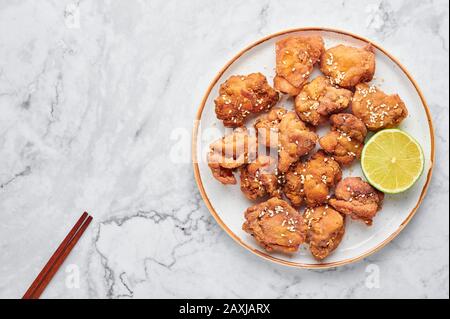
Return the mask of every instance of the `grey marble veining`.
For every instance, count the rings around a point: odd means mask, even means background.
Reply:
[[[82,211],[87,210],[95,216],[93,223],[45,292],[45,298],[214,297],[283,298],[449,297],[449,207],[448,162],[449,107],[448,40],[449,15],[448,2],[443,0],[351,1],[167,1],[2,1],[0,9],[0,297],[20,297]],[[421,86],[434,118],[437,147],[435,173],[427,196],[415,217],[401,235],[381,251],[360,262],[336,269],[315,271],[286,268],[266,262],[240,248],[217,225],[202,202],[195,183],[190,162],[190,133],[197,108],[210,80],[234,53],[263,36],[285,29],[305,26],[320,26],[344,29],[372,39],[401,60]],[[373,286],[368,282],[374,265],[379,273],[379,285]],[[180,161],[173,163],[167,159],[177,142]],[[77,273],[80,281],[72,280]]]

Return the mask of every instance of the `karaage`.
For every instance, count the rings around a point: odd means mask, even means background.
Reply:
[[[338,163],[331,157],[327,155],[322,150],[318,150],[308,161],[304,163],[300,161],[293,165],[285,175],[285,184],[283,189],[286,196],[294,206],[299,206],[305,203],[309,206],[318,206],[327,202],[330,197],[330,189],[340,181],[342,177],[342,172]]]
[[[311,131],[298,117],[294,112],[288,112],[281,120],[279,126],[279,133],[278,138],[279,146],[278,153],[279,151],[278,168],[281,173],[288,171],[289,167],[303,156],[308,154],[312,150],[313,150],[318,140],[317,134]]]
[[[397,126],[407,117],[408,113],[407,109],[404,103],[401,99],[398,94],[388,95],[373,85],[369,86],[368,84],[363,83],[357,85],[351,106],[353,114],[362,120],[369,130],[374,131],[386,128],[391,128]]]
[[[306,82],[313,69],[314,64],[317,63],[321,55],[324,51],[324,43],[322,37],[318,36],[293,36],[279,40],[276,44],[276,75],[274,79],[274,88],[282,92],[294,96],[298,95],[302,87]]]
[[[363,122],[354,115],[346,113],[338,113],[340,114],[335,114],[330,117],[331,131],[319,139],[319,144],[328,154],[332,155],[337,162],[342,165],[349,165],[356,159],[360,158],[364,143],[365,138],[367,134],[367,129]]]
[[[258,204],[247,209],[245,213],[245,221],[242,227],[244,231],[252,235],[258,243],[268,251],[277,251],[285,253],[292,253],[298,250],[298,248],[305,240],[305,236],[306,226],[300,213],[286,202],[278,198],[274,197],[265,202]]]
[[[241,190],[249,200],[254,200],[268,196],[273,197],[281,197],[281,186],[282,180],[278,175],[277,170],[276,159],[269,156],[259,155],[256,161],[244,166],[240,167]]]
[[[373,77],[375,70],[375,56],[373,51],[373,47],[369,45],[363,48],[359,48],[343,45],[339,45],[325,51],[322,55],[320,61],[320,68],[323,73],[330,78],[333,84],[336,84],[342,87],[350,88],[362,82],[370,81]]]
[[[322,260],[328,256],[331,252],[337,248],[341,241],[345,232],[345,218],[338,212],[327,206],[319,206],[321,207],[310,208],[306,208],[303,217],[307,227],[306,243],[309,243],[311,254],[318,260]]]
[[[215,111],[218,119],[222,120],[225,127],[238,127],[243,125],[247,115],[262,112],[268,110],[276,104],[279,98],[279,93],[274,90],[268,83],[265,76],[260,73],[253,73],[245,76],[239,75],[234,75],[230,77],[220,86],[219,95],[215,100]]]
[[[298,117],[294,112],[288,112],[283,108],[275,108],[257,120],[254,127],[258,133],[260,143],[269,147],[278,148],[278,168],[281,173],[285,172],[289,169],[290,165],[297,161],[300,157],[308,154],[315,146],[318,140],[317,134],[311,131],[309,127],[302,121]]]
[[[229,134],[214,142],[210,146],[210,151],[208,152],[207,159],[208,164],[215,178],[224,184],[236,184],[236,180],[234,175],[233,170],[243,165],[251,162],[256,158],[257,148],[257,138],[249,134],[248,130],[244,127],[234,129],[233,133]]]
[[[344,214],[349,215],[354,219],[361,220],[368,225],[371,225],[374,217],[381,208],[384,195],[383,193],[373,188],[371,185],[364,181],[359,177],[347,177],[337,184],[335,192],[335,198],[330,199],[329,204],[332,206],[338,211]]]
[[[319,76],[304,86],[300,93],[295,99],[295,110],[301,120],[316,126],[325,122],[330,114],[336,113],[344,110],[349,106],[352,96],[352,92],[346,89],[337,88],[331,84],[327,78],[323,76]]]
[[[256,121],[254,125],[258,138],[258,142],[268,147],[273,148],[277,148],[279,143],[278,141],[279,125],[283,117],[287,112],[287,110],[281,107],[274,107],[267,113],[259,117]]]

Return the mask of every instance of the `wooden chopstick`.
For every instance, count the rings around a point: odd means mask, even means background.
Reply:
[[[92,216],[89,216],[87,212],[84,212],[65,238],[58,247],[39,274],[28,289],[22,298],[25,299],[35,299],[39,298],[61,265],[69,254],[92,220]]]

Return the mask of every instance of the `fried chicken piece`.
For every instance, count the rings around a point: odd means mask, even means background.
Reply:
[[[234,75],[230,77],[220,86],[219,95],[215,100],[215,111],[218,119],[222,120],[225,127],[238,127],[243,125],[246,118],[249,114],[258,113],[268,110],[276,104],[279,98],[279,93],[274,90],[268,83],[265,76],[260,73],[253,73],[246,76],[240,75]]]
[[[356,219],[361,220],[370,226],[372,223],[372,219],[381,208],[384,197],[383,193],[373,188],[371,185],[364,181],[359,177],[347,177],[337,184],[335,192],[335,198],[329,200],[330,205],[343,214],[350,215],[352,219]]]
[[[268,147],[273,148],[277,148],[279,143],[278,140],[279,125],[283,117],[287,112],[287,110],[281,107],[274,107],[266,114],[257,119],[254,125],[254,127],[257,133],[259,143]]]
[[[349,106],[352,96],[352,92],[346,89],[337,88],[331,84],[327,78],[323,76],[319,76],[304,86],[299,95],[295,99],[295,110],[300,119],[315,126],[323,123],[327,120],[329,115],[335,113],[339,112],[345,109]]]
[[[234,129],[233,133],[229,134],[214,142],[210,146],[210,150],[207,156],[207,162],[213,174],[213,176],[223,184],[236,184],[236,180],[233,174],[233,170],[243,165],[251,162],[255,159],[257,150],[257,140],[255,136],[251,136],[245,127]]]
[[[241,190],[249,200],[255,200],[266,196],[275,197],[281,197],[281,192],[280,185],[283,180],[278,177],[276,160],[269,156],[259,155],[256,161],[244,166],[240,167]]]
[[[288,112],[283,108],[274,108],[264,116],[257,120],[254,127],[258,133],[259,141],[264,145],[274,148],[278,148],[279,159],[278,166],[279,172],[284,173],[289,169],[290,165],[297,161],[300,157],[308,154],[315,146],[318,140],[317,134],[311,131],[304,122],[299,119],[295,112]]]
[[[245,221],[242,227],[244,231],[252,235],[258,243],[268,251],[276,251],[284,253],[292,253],[298,250],[298,248],[305,240],[306,226],[300,213],[286,202],[278,198],[274,197],[265,202],[258,204],[247,209],[245,213]]]
[[[274,88],[282,92],[294,96],[298,95],[302,87],[306,82],[313,69],[314,64],[318,61],[321,55],[324,51],[324,43],[322,37],[318,36],[292,36],[279,40],[276,44],[276,75],[274,79]]]
[[[372,80],[375,72],[375,56],[372,45],[360,48],[342,45],[338,45],[325,51],[321,57],[320,68],[323,73],[331,79],[332,83],[336,84],[342,87],[349,88],[353,87],[359,83]]]
[[[294,112],[289,112],[284,115],[280,122],[278,139],[279,145],[279,157],[278,168],[281,173],[288,171],[289,167],[303,156],[308,154],[315,146],[318,140],[317,134],[311,131],[298,117]]]
[[[364,141],[367,134],[367,129],[363,122],[355,116],[347,113],[338,113],[340,114],[335,114],[330,117],[331,131],[319,139],[319,144],[328,154],[332,155],[337,162],[342,165],[350,165],[356,158],[359,159],[364,145]]]
[[[330,197],[330,189],[340,181],[342,177],[342,172],[338,163],[331,157],[327,155],[322,150],[318,150],[306,163],[299,162],[295,165],[291,167],[289,171],[285,174],[285,184],[283,188],[285,194],[294,206],[299,206],[305,202],[307,206],[317,206],[326,203]]]
[[[208,164],[211,170],[214,177],[215,178],[220,182],[225,185],[229,184],[233,185],[237,183],[236,179],[233,173],[233,169],[229,169],[221,167],[219,163],[213,163],[209,162]]]
[[[375,131],[386,128],[391,128],[399,125],[408,115],[408,111],[404,103],[401,99],[398,94],[387,95],[377,87],[363,83],[357,85],[353,100],[351,105],[353,114],[362,120],[370,131]]]
[[[335,250],[340,243],[345,232],[345,218],[338,212],[327,206],[319,206],[321,207],[307,208],[306,209],[303,215],[307,228],[306,242],[309,243],[311,253],[314,257],[316,259],[320,261],[327,257],[331,252]]]

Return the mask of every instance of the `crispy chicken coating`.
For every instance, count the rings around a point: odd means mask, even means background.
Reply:
[[[356,219],[361,220],[370,226],[372,223],[372,219],[381,208],[384,197],[383,193],[373,188],[371,185],[364,181],[359,177],[347,177],[337,184],[335,192],[335,198],[329,200],[330,205],[343,214],[350,215],[352,219]]]
[[[343,45],[339,45],[325,51],[321,57],[320,70],[331,79],[332,83],[336,84],[342,87],[351,88],[361,82],[364,82],[372,80],[375,70],[375,56],[373,51],[373,47],[369,45],[363,48],[359,48]]]
[[[311,159],[305,163],[304,181],[303,186],[306,205],[311,206],[317,206],[327,202],[330,190],[342,177],[342,172],[338,164],[331,158],[327,156],[321,151],[318,151]]]
[[[307,208],[303,214],[304,220],[307,226],[307,231],[306,242],[309,243],[311,254],[318,260],[322,260],[328,256],[331,252],[335,250],[340,243],[345,232],[345,218],[338,212],[327,206],[319,206],[321,207]]]
[[[323,123],[327,120],[329,115],[335,113],[342,111],[349,106],[352,96],[352,92],[346,89],[337,88],[331,84],[327,78],[323,76],[319,76],[304,86],[299,95],[295,99],[295,109],[300,119],[315,126]]]
[[[357,85],[353,100],[351,105],[353,114],[362,120],[369,130],[374,131],[386,128],[391,128],[399,125],[408,115],[408,111],[404,103],[397,94],[388,95],[375,86],[363,83]]]
[[[259,141],[266,146],[274,148],[278,147],[278,168],[281,173],[285,172],[289,169],[290,165],[297,161],[300,157],[308,154],[315,146],[318,140],[318,136],[308,128],[304,122],[299,119],[295,112],[288,112],[283,108],[275,108],[267,114],[259,119],[255,124],[255,128],[258,133]]]
[[[274,79],[274,88],[282,92],[294,96],[298,95],[302,87],[306,82],[313,69],[314,64],[317,63],[321,55],[324,51],[324,43],[322,37],[318,36],[293,36],[291,37],[283,38],[276,43],[276,75]]]
[[[289,112],[281,119],[279,126],[279,133],[278,137],[279,145],[279,157],[278,168],[281,173],[288,171],[289,167],[303,156],[308,154],[315,146],[318,140],[317,134],[311,131],[298,117],[294,112]]]
[[[223,168],[225,167],[220,166],[220,164],[216,163],[209,162],[208,164],[211,170],[214,177],[215,178],[220,182],[225,185],[229,184],[233,185],[237,183],[236,179],[233,173],[233,169]]]
[[[268,196],[273,197],[281,197],[281,187],[282,179],[278,177],[277,170],[276,159],[269,156],[259,155],[256,161],[244,166],[240,167],[241,190],[249,200],[254,200]]]
[[[234,75],[230,77],[220,86],[219,95],[215,100],[215,111],[218,119],[222,120],[225,127],[238,127],[243,125],[246,118],[249,114],[257,113],[269,110],[273,106],[278,102],[279,97],[279,93],[274,90],[268,83],[265,76],[260,73],[253,73],[245,76],[241,75]]]
[[[340,114],[335,114],[330,117],[331,131],[319,139],[319,144],[328,154],[332,155],[337,162],[342,165],[350,165],[356,158],[359,159],[363,148],[365,138],[367,134],[367,129],[363,122],[354,115],[346,113],[338,113]]]
[[[305,240],[305,236],[306,226],[300,213],[286,202],[278,198],[274,197],[265,202],[258,204],[247,209],[245,213],[245,221],[243,225],[243,230],[252,235],[258,243],[268,251],[276,251],[284,253],[292,253],[298,250],[298,248]]]
[[[330,189],[340,181],[342,177],[342,172],[338,163],[331,157],[327,155],[321,149],[312,156],[310,160],[304,163],[299,162],[291,167],[289,171],[285,175],[285,184],[283,189],[286,196],[294,206],[299,206],[305,203],[309,206],[318,206],[327,202],[330,197]]]
[[[257,150],[257,140],[255,136],[251,136],[245,127],[234,129],[233,133],[229,134],[214,142],[210,146],[210,150],[207,156],[207,162],[215,178],[224,184],[236,184],[236,180],[234,175],[233,170],[243,165],[251,162],[255,159]]]
[[[279,125],[282,119],[287,112],[287,110],[281,107],[274,107],[266,114],[258,118],[254,125],[258,138],[258,142],[268,147],[273,148],[277,148],[279,143],[278,140]]]

